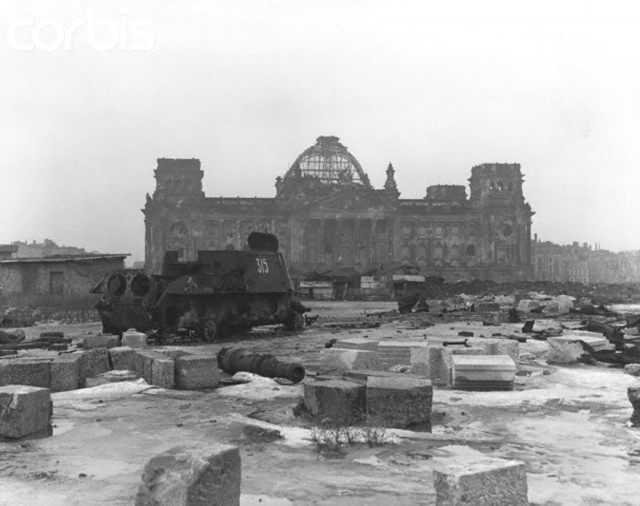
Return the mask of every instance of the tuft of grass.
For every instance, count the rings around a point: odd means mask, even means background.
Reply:
[[[376,447],[392,442],[389,437],[385,428],[381,427],[358,427],[342,425],[335,426],[316,426],[311,429],[311,440],[316,446],[316,452],[323,454],[343,454],[345,451],[345,446],[352,446],[356,444],[366,444],[370,447]]]

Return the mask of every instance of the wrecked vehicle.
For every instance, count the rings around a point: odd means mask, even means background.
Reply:
[[[289,330],[301,330],[304,325],[303,314],[307,309],[292,298],[292,285],[282,256],[278,251],[278,239],[273,235],[253,231],[248,238],[248,251],[226,250],[198,251],[198,261],[178,261],[178,252],[166,251],[161,275],[150,275],[140,270],[120,270],[106,275],[90,292],[103,295],[97,305],[105,333],[120,334],[131,327],[142,332],[154,330],[161,335],[174,334],[180,329],[192,331],[204,341],[211,342],[221,335],[265,324],[283,324]]]

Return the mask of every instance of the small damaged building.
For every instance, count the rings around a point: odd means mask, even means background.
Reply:
[[[478,279],[505,281],[530,278],[532,272],[531,241],[531,218],[533,213],[523,194],[523,178],[519,164],[489,163],[472,167],[468,195],[465,185],[428,185],[424,199],[401,199],[393,166],[388,164],[384,186],[375,189],[358,161],[335,136],[323,136],[312,146],[302,152],[284,175],[276,177],[274,198],[213,198],[205,196],[202,183],[203,173],[198,159],[159,159],[155,173],[156,187],[152,196],[148,196],[143,212],[145,217],[145,265],[153,273],[159,273],[166,250],[177,251],[180,260],[196,260],[198,250],[225,249],[243,249],[250,231],[271,232],[278,237],[281,253],[296,277],[352,269],[363,275],[373,272],[391,272],[398,265],[414,265],[419,274],[439,276],[449,280]]]
[[[88,253],[77,255],[66,255],[37,258],[12,258],[0,260],[0,296],[6,301],[20,302],[22,304],[39,305],[67,301],[75,301],[83,299],[90,299],[89,291],[107,272],[124,268],[124,260],[127,254],[101,254]]]

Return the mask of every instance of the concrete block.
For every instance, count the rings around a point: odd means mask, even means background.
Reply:
[[[433,392],[431,380],[417,378],[369,376],[367,380],[366,393],[366,417],[367,423],[379,426],[398,428],[413,428],[422,427],[431,430],[431,411]]]
[[[150,384],[163,388],[169,389],[174,388],[175,382],[175,365],[174,360],[160,353],[152,351],[136,351],[135,370],[137,375],[143,378]]]
[[[141,484],[136,495],[135,506],[240,506],[241,462],[238,448],[227,445],[213,444],[205,446],[177,446],[152,458],[146,465],[143,471]]]
[[[527,494],[527,480],[524,462],[492,458],[484,458],[462,464],[452,464],[434,470],[434,485],[436,492],[436,506],[525,506],[529,504]]]
[[[109,357],[107,348],[103,347],[95,348],[88,350],[82,352],[82,356],[80,360],[80,372],[81,382],[87,378],[97,376],[110,370]]]
[[[96,335],[88,335],[83,338],[83,349],[87,350],[104,347],[105,348],[112,348],[118,346],[118,335],[102,334]]]
[[[351,424],[363,419],[365,415],[366,389],[365,385],[350,381],[342,380],[316,381],[304,380],[304,403],[307,410],[313,415],[322,420],[327,420],[335,424]]]
[[[369,351],[352,349],[343,349],[331,348],[321,350],[321,359],[318,372],[323,373],[341,373],[348,370],[355,369],[377,369],[379,366],[379,361],[377,353],[373,351]]]
[[[81,367],[82,353],[76,352],[72,353],[60,355],[50,363],[50,388],[52,392],[58,392],[78,389],[82,386]]]
[[[515,364],[509,356],[503,355],[497,355],[493,356],[487,355],[453,355],[451,358],[452,367],[451,371],[453,387],[458,389],[471,390],[509,390],[513,389],[513,383],[515,379],[515,373],[516,369]]]
[[[50,365],[51,359],[40,360],[36,359],[16,358],[18,359],[8,359],[0,361],[0,386],[11,385],[27,385],[35,387],[50,388]]]
[[[143,349],[147,347],[147,338],[146,334],[132,330],[128,330],[123,332],[122,341],[122,346],[127,346],[133,349]]]
[[[351,338],[343,339],[338,341],[334,344],[333,348],[349,349],[353,349],[371,351],[377,351],[379,341],[369,339],[360,337],[355,337]]]
[[[127,346],[110,348],[108,352],[111,368],[115,370],[135,370],[135,351],[131,348]]]
[[[0,437],[13,438],[19,438],[48,429],[52,414],[52,407],[49,389],[23,385],[9,385],[0,387]]]
[[[175,381],[177,388],[191,390],[193,390],[218,387],[220,380],[220,370],[219,370],[216,356],[193,355],[188,355],[179,357],[175,360]]]

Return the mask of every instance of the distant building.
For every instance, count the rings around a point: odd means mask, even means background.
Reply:
[[[4,301],[13,301],[27,305],[38,305],[65,300],[72,300],[76,298],[89,298],[89,290],[109,271],[124,268],[124,259],[127,254],[84,254],[39,258],[14,258],[0,260],[0,294]]]
[[[49,239],[45,239],[42,243],[30,242],[32,243],[17,241],[12,243],[12,245],[17,247],[17,251],[13,256],[17,258],[39,258],[60,255],[79,255],[87,253],[85,249],[81,248],[66,246],[59,246],[53,241]]]
[[[570,245],[561,245],[547,241],[541,241],[536,237],[533,243],[534,271],[534,277],[535,281],[579,282],[584,284],[640,282],[640,252],[625,252],[617,253],[602,249],[598,247],[594,249],[586,243],[580,244],[576,242]]]
[[[14,257],[18,250],[18,246],[14,245],[8,245],[4,244],[6,245],[0,245],[0,260],[8,259]]]
[[[469,198],[464,185],[443,185],[429,186],[423,199],[400,199],[392,165],[387,166],[384,188],[374,189],[358,161],[335,137],[318,137],[316,144],[303,151],[286,173],[276,178],[276,194],[274,198],[213,198],[205,196],[202,185],[203,172],[198,159],[159,159],[155,172],[156,188],[152,196],[148,196],[143,212],[145,217],[145,266],[153,273],[159,273],[165,250],[177,251],[182,260],[196,260],[198,250],[221,249],[242,249],[250,232],[256,230],[274,233],[278,237],[282,254],[295,275],[350,269],[362,274],[376,272],[391,272],[394,267],[412,265],[422,274],[438,275],[451,280],[480,278],[501,281],[529,278],[532,274],[531,259],[531,208],[525,201],[522,188],[523,179],[519,164],[492,163],[475,166],[471,172]]]

